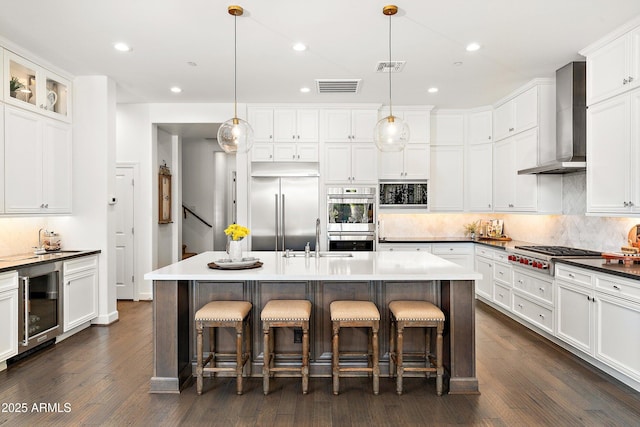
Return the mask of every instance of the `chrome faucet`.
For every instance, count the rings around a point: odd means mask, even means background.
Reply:
[[[320,248],[319,250],[320,242],[320,218],[317,218],[316,221],[316,233],[315,252],[315,256],[317,257],[319,256]]]

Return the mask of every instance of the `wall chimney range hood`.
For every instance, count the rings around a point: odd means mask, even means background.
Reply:
[[[556,160],[549,163],[518,171],[518,175],[537,174],[562,174],[586,171],[586,62],[572,62],[556,71]]]

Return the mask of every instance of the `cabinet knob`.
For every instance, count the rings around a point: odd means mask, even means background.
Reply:
[[[491,208],[491,204],[488,204],[488,208]]]
[[[509,128],[509,132],[513,132],[514,130],[514,128]]]
[[[522,304],[518,304],[518,307],[523,308],[523,305]]]
[[[629,84],[628,83],[628,79],[624,78],[623,81],[623,85]]]
[[[630,201],[629,200],[628,205],[629,207],[633,207],[634,205],[634,203]]]
[[[539,318],[540,316],[543,320],[545,317],[543,314],[539,314]]]
[[[613,288],[616,290],[620,290],[620,287],[616,286],[618,285],[613,285]]]
[[[292,158],[295,159],[296,157],[295,153],[293,156],[292,154]]]
[[[271,153],[269,156],[270,160],[273,156]]]
[[[631,83],[634,79],[634,77],[630,76],[628,78],[628,82]]]
[[[269,139],[272,139],[274,137],[271,135],[269,135]]]
[[[491,140],[493,138],[490,136],[488,136],[488,140]]]
[[[545,290],[543,287],[539,287],[539,289],[543,294]]]

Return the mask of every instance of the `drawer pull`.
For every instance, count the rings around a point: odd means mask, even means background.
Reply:
[[[539,314],[539,318],[540,316],[543,320],[545,317],[543,314]]]
[[[523,308],[523,304],[519,304],[517,305],[521,308]]]
[[[539,287],[539,289],[542,293],[543,292],[546,290],[542,287]]]
[[[572,273],[568,273],[568,276],[571,278],[575,278],[575,275]]]
[[[498,293],[499,297],[503,298],[505,296],[503,294],[499,293],[499,295]]]
[[[616,290],[620,290],[620,287],[616,286],[618,285],[613,285],[613,288]]]
[[[520,280],[519,278],[518,283],[523,284],[524,282],[521,278]]]

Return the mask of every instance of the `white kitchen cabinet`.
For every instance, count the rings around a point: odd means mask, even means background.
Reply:
[[[514,288],[513,297],[513,313],[524,319],[534,325],[551,334],[554,332],[554,312],[553,307],[537,302],[519,293]]]
[[[429,205],[431,211],[464,211],[464,146],[445,145],[443,146],[431,146],[430,161],[430,196]]]
[[[596,103],[629,90],[637,88],[640,83],[640,27],[618,37],[594,50],[586,49],[581,53],[586,56],[587,76],[587,105],[591,106]]]
[[[587,161],[587,211],[591,213],[605,213],[620,214],[640,212],[640,170],[638,166],[640,158],[640,106],[640,89],[614,97],[590,106],[587,111],[587,150],[589,154]]]
[[[640,303],[621,298],[614,297],[604,293],[596,292],[596,341],[595,352],[596,358],[637,381],[640,381],[640,341],[638,337],[638,325],[640,325]]]
[[[408,144],[413,144],[430,143],[430,109],[410,109],[410,107],[394,107],[393,112],[394,115],[402,118],[409,127],[410,138]],[[388,109],[385,113],[384,107],[381,112],[382,117],[388,115]]]
[[[67,332],[72,329],[92,320],[98,316],[98,255],[93,255],[63,262],[63,332]]]
[[[49,117],[69,122],[71,121],[71,85],[70,81],[24,58],[9,51],[4,50],[4,100],[9,104],[45,115]],[[16,78],[23,87],[13,92],[10,83],[11,78]]]
[[[472,243],[434,243],[432,246],[432,253],[442,258],[446,259],[466,268],[470,270],[474,270],[474,251]]]
[[[465,163],[466,179],[464,192],[466,200],[466,210],[473,212],[485,212],[492,211],[493,207],[493,143],[484,143],[482,144],[473,144],[467,146],[467,160]]]
[[[576,280],[556,279],[556,321],[557,327],[556,336],[576,348],[590,355],[594,354],[595,326],[595,315],[594,292],[591,285],[585,286]],[[567,269],[569,274],[573,275],[572,270]]]
[[[251,162],[274,162],[274,143],[255,143],[251,149]]]
[[[392,152],[381,152],[378,154],[379,164],[379,178],[384,180],[413,179],[429,179],[430,175],[430,148],[429,144],[423,143],[412,143],[406,145],[402,151]]]
[[[491,258],[480,257],[476,253],[475,262],[475,271],[483,275],[482,280],[476,280],[476,294],[481,296],[489,300],[493,300],[493,279],[492,275],[493,267],[493,262]]]
[[[556,288],[557,304],[556,309],[557,329],[556,336],[573,347],[607,365],[623,375],[636,381],[640,381],[640,343],[637,328],[630,325],[640,325],[640,281],[627,279],[591,270],[556,264]]]
[[[373,142],[374,129],[378,119],[378,114],[377,109],[328,109],[322,110],[321,116],[322,116],[321,122],[323,127],[323,137],[325,142]]]
[[[431,253],[432,251],[432,245],[428,243],[378,243],[376,250],[379,251],[419,251]]]
[[[319,141],[319,110],[315,109],[284,109],[276,108],[274,111],[274,138],[275,142],[303,142],[310,143]]]
[[[274,112],[272,107],[250,107],[248,109],[247,119],[254,132],[254,143],[273,142],[274,140]],[[255,150],[255,147],[251,150]]]
[[[0,329],[0,364],[18,353],[18,273],[15,271],[0,273],[0,325],[3,325]]]
[[[370,184],[377,183],[378,178],[377,171],[377,149],[373,143],[355,143],[351,144],[337,143],[327,143],[324,148],[325,152],[324,161],[325,183],[344,183],[353,184],[366,183]]]
[[[494,111],[493,123],[494,127],[493,134],[496,142],[532,128],[538,126],[538,86],[534,86],[529,89],[500,105]]]
[[[315,143],[260,143],[253,146],[251,154],[251,162],[295,162],[299,161],[306,162],[319,162],[319,144]]]
[[[464,114],[460,112],[453,112],[444,110],[436,112],[431,115],[431,145],[460,145],[464,144],[465,138],[465,127]]]
[[[5,145],[4,141],[5,139],[4,120],[4,105],[0,103],[0,118],[3,118],[0,122],[0,214],[5,212],[5,206],[4,202],[5,198],[4,194],[5,182],[5,172],[4,174],[5,162],[4,155],[5,149]]]
[[[518,175],[518,170],[536,166],[538,140],[537,127],[504,140],[496,142],[493,147],[494,151],[493,169],[494,173],[493,192],[494,210],[508,212],[545,212],[556,213],[562,211],[562,177],[558,175]]]
[[[72,186],[71,180],[72,140],[70,124],[46,118],[31,112],[6,106],[5,111],[5,213],[70,213]]]
[[[467,140],[469,144],[482,144],[492,142],[493,129],[492,124],[493,114],[491,110],[486,110],[484,111],[480,111],[469,113],[468,117],[467,134]]]

